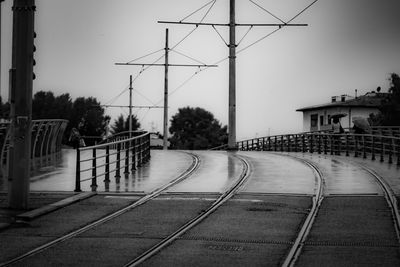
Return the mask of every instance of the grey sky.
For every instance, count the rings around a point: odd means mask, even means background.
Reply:
[[[308,23],[309,27],[285,28],[237,55],[237,115],[238,139],[267,135],[269,129],[272,134],[302,131],[302,115],[294,110],[308,105],[328,102],[331,95],[354,94],[354,88],[362,94],[381,86],[385,92],[388,87],[388,77],[391,72],[400,73],[400,18],[398,14],[400,3],[396,0],[320,0],[292,23]],[[69,92],[73,98],[80,96],[95,96],[99,101],[116,105],[128,105],[128,91],[114,101],[110,101],[128,86],[130,73],[136,77],[142,67],[115,66],[114,62],[125,62],[163,48],[165,40],[165,27],[170,28],[170,44],[174,45],[192,30],[192,26],[157,24],[158,20],[180,20],[209,1],[189,0],[36,0],[37,9],[36,20],[37,44],[34,91],[50,90],[58,94]],[[197,74],[181,88],[178,87],[197,71],[192,68],[170,68],[170,91],[177,89],[170,97],[170,116],[176,113],[179,107],[190,106],[199,106],[211,111],[223,124],[227,124],[228,100],[228,72],[227,61],[223,61],[218,68],[211,68]],[[228,56],[228,49],[211,27],[200,27],[175,49],[210,65]],[[163,69],[154,67],[142,73],[134,82],[134,105],[162,104],[163,84]],[[2,72],[1,95],[8,98],[8,71],[11,60],[11,0],[2,3]],[[309,4],[312,0],[254,0],[283,20],[288,20]],[[247,0],[237,0],[237,23],[279,22]],[[150,130],[152,124],[161,132],[162,122],[162,110],[134,110],[145,129]],[[228,22],[229,0],[218,0],[204,22]],[[242,49],[276,28],[253,28],[237,49]],[[171,51],[170,63],[195,63]],[[108,108],[106,112],[115,118],[120,113],[127,114],[127,109]],[[137,62],[152,62],[163,54],[159,53]],[[228,29],[218,28],[221,34],[228,40]],[[238,29],[238,42],[248,28]],[[187,20],[199,21],[204,11]]]

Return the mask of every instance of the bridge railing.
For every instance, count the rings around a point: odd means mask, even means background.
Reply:
[[[121,171],[122,169],[125,175],[129,175],[129,173],[149,161],[150,157],[150,134],[146,133],[129,138],[126,134],[123,138],[120,134],[116,136],[116,140],[108,139],[108,142],[92,146],[77,148],[76,151],[76,171],[75,192],[81,192],[81,183],[91,181],[91,191],[97,191],[98,184],[96,180],[100,177],[104,177],[106,189],[110,182],[110,175],[114,172],[114,177],[118,180],[121,176]]]
[[[400,137],[378,135],[366,134],[352,134],[348,133],[342,134],[312,133],[303,133],[301,134],[291,134],[257,138],[237,142],[238,149],[245,151],[255,150],[258,151],[296,152],[338,155],[342,155],[367,158],[369,156],[373,161],[378,157],[381,162],[387,160],[390,164],[395,160],[400,166]]]
[[[57,160],[61,158],[62,137],[68,124],[68,120],[54,119],[52,120],[32,120],[31,127],[31,170],[34,171],[42,167],[50,166],[56,164]],[[0,147],[1,151],[0,158],[0,176],[7,176],[8,156],[11,138],[10,131],[10,125],[9,121],[4,123],[0,123]]]

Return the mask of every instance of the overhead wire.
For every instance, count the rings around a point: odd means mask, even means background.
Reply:
[[[210,68],[210,67],[205,66],[207,67],[201,68],[200,68],[193,74],[182,83],[169,93],[168,96],[172,95],[174,93],[178,90],[180,89],[192,79],[199,73]],[[244,51],[265,39],[283,28],[284,26],[280,27],[279,27],[261,38],[257,40],[251,44],[243,48],[235,53],[238,54]],[[317,2],[319,0],[314,0],[314,1],[298,13],[287,22],[285,22],[276,16],[269,12],[267,12],[271,15],[272,15],[278,19],[285,24],[287,24],[291,22]],[[213,65],[217,65],[227,60],[230,57],[225,57],[212,64]],[[241,43],[244,38],[249,32],[253,26],[251,26],[239,42],[238,45]],[[159,104],[162,100],[156,103]],[[249,0],[252,2],[254,1]]]
[[[207,65],[207,64],[190,56],[184,54],[174,49],[171,49],[169,50],[178,54],[194,61],[198,63],[203,65]]]
[[[152,55],[157,53],[165,49],[163,48],[160,49],[155,51],[154,51],[145,55],[134,59],[127,62],[128,63],[132,63],[136,61]]]
[[[236,46],[239,46],[243,40],[248,34],[253,27],[253,25],[251,25],[244,35],[239,41]]]
[[[216,0],[212,0],[210,1],[201,7],[191,13],[179,21],[180,22],[182,22],[191,16],[204,8],[213,2],[217,1]]]
[[[226,46],[230,46],[229,45],[225,40],[223,37],[215,27],[213,24],[212,27],[216,33],[217,33],[220,38],[224,43]]]
[[[285,24],[287,23],[281,19],[266,9],[257,3],[252,0],[248,0],[252,3],[258,7],[272,16],[277,19],[281,22]]]
[[[264,36],[260,38],[254,42],[239,50],[237,53],[238,54],[246,50],[251,47],[260,42],[266,38],[277,32],[285,27],[285,25],[281,25],[283,26],[280,26],[276,29]],[[286,22],[283,24],[287,24],[291,22],[303,13],[318,1],[319,0],[315,0],[299,12],[296,15]]]
[[[202,23],[211,10],[215,4],[217,0],[213,0],[209,2],[201,8],[197,10],[190,15],[190,16],[202,9],[206,6],[212,3],[208,10],[207,10],[205,14],[201,19],[199,23]],[[195,31],[198,27],[198,25],[196,25],[191,31],[173,46],[172,47],[171,49],[173,49],[177,47],[179,45]],[[187,18],[186,16],[185,20]],[[181,21],[183,21],[182,19]]]

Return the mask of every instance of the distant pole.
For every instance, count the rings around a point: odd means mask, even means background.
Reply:
[[[168,139],[168,54],[169,50],[168,43],[168,27],[166,30],[165,53],[165,67],[164,86],[164,116],[163,135],[163,149],[166,150],[168,149],[168,143],[167,145]]]
[[[132,82],[132,75],[130,75],[130,79],[129,96],[129,121],[128,119],[129,127],[129,137],[133,136],[132,135],[132,105],[132,89],[133,91]]]
[[[228,150],[236,150],[236,52],[235,29],[235,0],[230,0],[230,22],[229,27],[230,31],[229,54],[229,109],[228,132]]]
[[[14,0],[12,9],[13,15],[12,66],[10,73],[10,97],[11,110],[10,114],[11,122],[11,137],[9,155],[9,171],[8,176],[9,181],[8,198],[10,208],[19,209],[28,209],[30,166],[31,142],[32,99],[33,74],[34,30],[34,13],[36,8],[34,0]]]
[[[1,55],[2,55],[1,51],[2,37],[1,39],[2,27],[2,15],[1,17],[2,9],[2,2],[5,0],[0,0],[0,96],[1,98],[2,88],[2,84],[1,73],[2,75],[1,68]]]

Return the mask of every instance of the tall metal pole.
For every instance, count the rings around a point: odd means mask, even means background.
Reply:
[[[2,33],[2,15],[1,17],[2,9],[2,2],[5,0],[0,0],[0,96],[1,98],[2,88],[2,81],[1,76],[2,78],[2,73],[1,62],[2,62],[1,58],[2,52],[1,53],[2,35],[1,37]],[[2,99],[3,101],[5,100],[3,99]]]
[[[130,79],[129,96],[129,121],[128,119],[129,127],[129,137],[133,136],[132,135],[132,89],[133,91],[132,82],[132,75],[130,75]]]
[[[168,54],[169,50],[168,43],[168,27],[166,30],[165,53],[165,67],[164,86],[164,116],[163,135],[163,149],[166,150],[168,149],[168,143],[167,145],[168,139]]]
[[[230,32],[229,53],[229,100],[228,137],[228,150],[236,150],[236,52],[235,29],[236,27],[235,22],[235,0],[230,0],[230,19],[229,28]]]
[[[14,0],[13,9],[13,31],[12,54],[12,68],[10,71],[10,75],[11,133],[9,156],[9,171],[8,175],[9,179],[9,191],[8,198],[10,208],[21,209],[28,209],[30,166],[31,142],[32,99],[33,74],[34,30],[34,22],[35,0]]]

